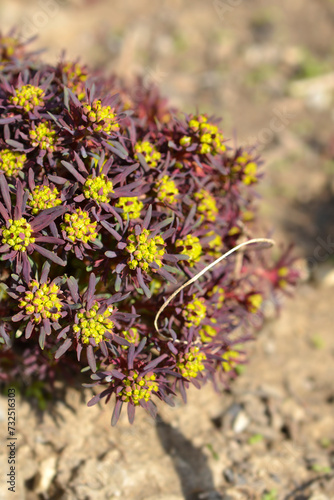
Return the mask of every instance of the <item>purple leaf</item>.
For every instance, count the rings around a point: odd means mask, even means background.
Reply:
[[[9,139],[8,140],[7,138],[6,143],[11,146],[17,150],[21,151],[24,150],[24,145],[21,143],[17,141]]]
[[[101,221],[101,225],[111,234],[112,234],[117,241],[120,241],[122,238],[112,227],[107,221]]]
[[[34,231],[37,232],[43,229],[47,226],[53,221],[61,215],[67,211],[67,206],[62,206],[64,207],[53,207],[49,209],[43,210],[40,214],[35,217],[31,223],[31,225]]]
[[[59,359],[70,347],[72,344],[72,339],[68,338],[67,338],[63,344],[59,347],[55,354],[55,359]]]
[[[6,222],[8,221],[10,217],[7,212],[3,204],[0,201],[0,214],[1,214],[5,221]]]
[[[26,327],[25,332],[25,338],[28,339],[30,338],[34,328],[34,324],[30,322],[29,322]]]
[[[0,187],[1,191],[5,204],[6,207],[9,213],[11,213],[11,206],[12,208],[11,202],[9,189],[7,181],[4,175],[1,172],[0,177]]]
[[[68,286],[73,299],[76,303],[79,302],[79,293],[78,284],[77,280],[73,277],[71,276],[67,281]]]
[[[94,296],[96,284],[96,278],[94,273],[91,273],[89,277],[89,283],[87,291],[87,304],[89,310]]]
[[[117,370],[113,369],[110,373],[111,373],[113,377],[117,379],[122,380],[125,378],[125,375]]]
[[[145,372],[151,371],[154,368],[164,359],[169,356],[167,354],[163,354],[154,360],[149,363],[145,368]]]
[[[47,243],[60,245],[65,243],[65,241],[63,239],[55,237],[47,236],[40,236],[35,238],[35,241],[39,242],[43,242]]]
[[[128,402],[127,409],[128,419],[130,424],[133,424],[135,416],[135,406],[133,404],[129,403]]]
[[[123,403],[121,400],[117,399],[114,409],[111,421],[111,425],[114,426],[116,425],[121,413]]]
[[[0,327],[0,334],[4,340],[6,344],[6,345],[10,347],[12,344],[11,340],[9,336],[6,332],[3,324],[1,324]]]
[[[45,328],[42,326],[40,331],[39,338],[39,344],[41,349],[44,350],[44,349],[46,334]]]
[[[3,125],[15,122],[16,121],[16,117],[9,117],[5,118],[1,118],[0,121],[0,125]]]
[[[177,282],[176,278],[165,269],[162,268],[156,271],[156,272],[168,281],[172,283],[177,284]]]
[[[26,316],[24,312],[22,311],[21,311],[15,315],[10,319],[14,322],[22,321],[25,316]]]
[[[88,345],[87,350],[87,357],[88,363],[90,367],[93,372],[96,372],[96,359],[94,353],[94,351],[92,345]]]
[[[138,268],[137,271],[137,276],[138,282],[140,286],[144,292],[146,296],[146,297],[150,298],[151,297],[151,293],[149,289],[145,283],[144,280],[141,270],[141,269]]]
[[[61,259],[54,253],[36,244],[33,244],[34,249],[39,253],[53,262],[59,265],[64,266],[66,265],[66,262]]]
[[[107,396],[111,392],[110,389],[107,389],[94,396],[87,404],[88,407],[90,407],[96,404],[103,398]]]
[[[65,166],[70,173],[82,184],[85,184],[86,180],[75,168],[74,166],[67,162],[63,160],[61,163]]]
[[[147,210],[143,223],[143,228],[147,229],[149,226],[151,220],[152,212],[152,206],[151,204]]]

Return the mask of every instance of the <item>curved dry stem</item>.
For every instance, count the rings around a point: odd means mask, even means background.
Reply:
[[[159,334],[158,321],[160,316],[163,311],[167,306],[183,289],[196,281],[207,272],[216,265],[233,253],[246,246],[251,244],[255,244],[260,243],[265,245],[260,248],[269,248],[275,244],[274,240],[265,238],[255,238],[239,244],[222,255],[203,269],[189,280],[178,288],[164,303],[160,308],[155,317],[154,324],[155,329]]]

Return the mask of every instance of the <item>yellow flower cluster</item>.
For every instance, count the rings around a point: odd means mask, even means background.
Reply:
[[[28,200],[28,204],[32,209],[32,213],[36,214],[43,210],[54,207],[58,206],[62,203],[61,199],[58,197],[59,193],[55,186],[52,190],[49,186],[43,185],[39,186],[36,186],[32,192],[31,196],[32,196],[30,200]]]
[[[209,249],[208,254],[216,257],[220,254],[223,247],[223,244],[222,237],[214,232],[215,231],[211,230],[205,235],[206,237],[211,236],[216,236],[208,242],[208,245]]]
[[[66,74],[67,78],[67,86],[72,89],[72,90],[77,96],[80,101],[84,99],[85,95],[83,84],[87,79],[87,74],[84,73],[82,67],[77,63],[69,63],[64,66],[62,71]],[[75,84],[74,82],[79,82]]]
[[[161,158],[161,154],[157,151],[156,147],[150,144],[150,142],[146,141],[140,141],[136,143],[134,147],[135,153],[141,153],[144,157],[146,162],[151,168],[155,168],[157,165]],[[138,161],[138,155],[136,154],[134,156]]]
[[[193,300],[186,305],[183,309],[182,314],[186,321],[185,325],[189,328],[192,326],[199,326],[202,320],[206,317],[206,313],[207,309],[206,307],[204,298],[197,298],[194,293],[192,297]]]
[[[140,215],[140,214],[143,207],[143,203],[137,199],[139,198],[137,197],[120,197],[116,204],[116,207],[124,209],[121,215],[124,220],[127,220],[127,216],[131,219],[135,219],[141,216]]]
[[[108,203],[110,194],[114,192],[113,187],[112,181],[108,180],[108,178],[103,174],[96,177],[89,176],[86,181],[83,188],[84,196],[88,199],[93,199],[99,203]]]
[[[16,176],[22,169],[27,159],[26,155],[11,151],[7,149],[3,149],[5,150],[0,151],[0,169],[7,177]]]
[[[216,295],[216,301],[215,306],[217,309],[221,309],[225,300],[225,290],[217,285],[215,285],[212,289],[212,290],[208,292],[208,297],[212,298],[211,297],[215,295]]]
[[[199,261],[202,253],[202,247],[199,241],[199,238],[189,234],[183,239],[178,239],[175,244],[177,248],[180,247],[184,247],[180,253],[189,257],[187,263],[192,267]]]
[[[242,167],[243,167],[243,178],[242,180],[244,184],[249,185],[257,182],[258,180],[256,176],[257,172],[257,165],[252,159],[251,155],[245,152],[243,154],[236,158],[236,163]]]
[[[140,336],[138,330],[138,329],[133,327],[128,330],[122,332],[125,339],[129,342],[134,344],[138,344],[140,340]],[[125,349],[128,349],[128,346],[121,346]]]
[[[97,223],[96,221],[92,222],[90,218],[88,213],[80,208],[79,208],[73,213],[66,213],[64,217],[65,223],[61,223],[61,229],[66,232],[67,238],[72,242],[80,241],[84,243],[88,243],[89,241],[93,241],[97,238],[97,234],[96,229]]]
[[[260,308],[262,304],[263,300],[263,299],[262,295],[257,293],[258,294],[252,294],[247,297],[247,304],[248,310],[252,313],[256,313]]]
[[[80,336],[82,344],[89,344],[90,338],[94,339],[96,344],[98,344],[105,339],[105,334],[107,331],[111,331],[115,324],[109,319],[113,311],[112,305],[110,306],[101,314],[97,314],[100,307],[99,303],[95,302],[91,308],[87,311],[78,313],[77,315],[79,323],[73,326],[73,331],[76,333],[80,332]]]
[[[194,197],[199,203],[197,208],[198,212],[202,214],[206,220],[213,222],[215,221],[218,213],[218,210],[215,199],[210,193],[203,189],[202,188],[199,192],[195,193]]]
[[[17,39],[10,37],[2,37],[1,39],[0,56],[0,60],[1,62],[5,62],[9,61],[12,56],[14,55],[15,51],[20,44],[20,43]],[[0,65],[0,70],[3,69],[3,65]]]
[[[177,202],[177,198],[176,197],[179,193],[174,181],[172,180],[166,175],[156,183],[157,195],[158,200],[166,203],[173,204]]]
[[[280,279],[279,280],[278,284],[281,288],[285,288],[287,284],[287,282],[285,278],[287,277],[289,273],[289,269],[286,267],[281,267],[280,269],[279,267],[277,274]]]
[[[43,100],[44,92],[41,88],[29,84],[23,86],[19,89],[15,89],[15,96],[10,96],[9,101],[14,105],[23,107],[26,112],[32,111],[36,106],[43,106],[44,102]]]
[[[84,112],[87,116],[89,121],[94,124],[94,129],[97,133],[102,131],[109,134],[119,129],[119,125],[116,120],[116,115],[113,110],[110,106],[102,106],[101,100],[94,100],[92,105],[86,104],[83,105]]]
[[[19,306],[25,309],[27,315],[31,316],[35,323],[40,323],[44,317],[53,321],[57,321],[61,316],[62,305],[58,296],[60,289],[56,284],[48,285],[46,283],[42,284],[35,280],[33,280],[28,285],[29,291],[25,293],[24,299],[20,301]]]
[[[159,235],[150,238],[150,231],[146,229],[143,229],[142,233],[138,235],[132,234],[128,237],[128,245],[126,249],[133,257],[133,259],[128,260],[128,267],[133,270],[138,266],[145,271],[147,271],[151,268],[149,264],[154,263],[160,267],[162,266],[162,259],[165,252],[164,245],[165,243],[162,237]]]
[[[226,146],[224,144],[224,137],[217,126],[213,124],[209,123],[207,117],[204,115],[200,115],[192,118],[189,122],[189,126],[194,132],[199,134],[199,139],[200,143],[198,153],[203,154],[210,154],[214,155],[222,153],[226,150]],[[188,147],[192,142],[191,136],[183,136],[180,140],[180,144],[185,147]]]
[[[8,219],[9,227],[4,229],[2,233],[3,244],[7,244],[12,247],[15,251],[19,251],[26,252],[27,247],[31,244],[35,242],[35,238],[31,236],[33,232],[31,225],[23,218],[16,220]]]
[[[239,357],[239,353],[237,351],[229,350],[223,354],[222,359],[223,359],[222,363],[223,371],[228,372],[235,368],[236,365],[238,364],[237,361]]]
[[[209,342],[217,335],[217,331],[213,326],[209,325],[203,325],[203,326],[199,332],[200,337],[203,343]],[[211,319],[212,323],[216,323],[216,320]]]
[[[128,377],[122,380],[122,383],[125,387],[120,391],[119,395],[124,402],[131,402],[135,405],[139,405],[142,399],[147,402],[151,399],[152,392],[158,392],[158,386],[155,374],[148,374],[140,377],[138,373],[134,372],[131,377],[132,378]]]
[[[185,354],[181,360],[177,362],[177,366],[182,376],[186,378],[196,378],[200,372],[205,369],[203,362],[207,359],[205,354],[200,351],[199,347],[192,347],[189,352]]]
[[[55,146],[55,140],[56,131],[49,127],[46,123],[42,122],[36,126],[35,130],[33,129],[29,131],[29,136],[31,140],[32,147],[39,147],[40,149],[47,150],[51,152],[55,151],[56,147]]]

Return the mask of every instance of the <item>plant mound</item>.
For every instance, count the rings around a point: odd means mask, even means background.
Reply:
[[[167,306],[160,318],[158,331],[153,325],[157,311],[178,287],[228,250],[255,235],[256,221],[255,188],[261,177],[261,164],[252,150],[233,147],[222,132],[218,120],[205,114],[186,115],[170,108],[155,88],[142,87],[140,96],[115,77],[103,79],[78,63],[63,59],[56,67],[42,63],[13,36],[0,37],[0,296],[0,380],[7,384],[19,379],[29,385],[41,381],[52,385],[57,380],[73,380],[82,370],[91,372],[92,385],[102,386],[102,391],[87,404],[93,404],[104,398],[115,401],[112,423],[116,423],[123,405],[127,405],[129,420],[133,421],[136,407],[141,406],[155,416],[154,396],[172,405],[175,392],[180,391],[184,399],[190,382],[199,388],[209,379],[218,387],[226,385],[239,371],[246,358],[241,346],[261,325],[263,300],[271,300],[276,289],[287,290],[299,278],[288,251],[271,264],[260,253],[247,251],[229,257],[179,293]]]

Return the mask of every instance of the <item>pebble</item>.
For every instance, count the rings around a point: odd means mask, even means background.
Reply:
[[[250,420],[246,413],[244,411],[240,411],[234,420],[233,425],[233,431],[236,433],[240,433],[244,431],[248,426],[250,424]]]
[[[55,455],[48,458],[41,463],[40,466],[38,475],[36,479],[35,490],[36,494],[42,493],[42,494],[47,492],[53,479],[56,474],[56,462],[57,460]]]

